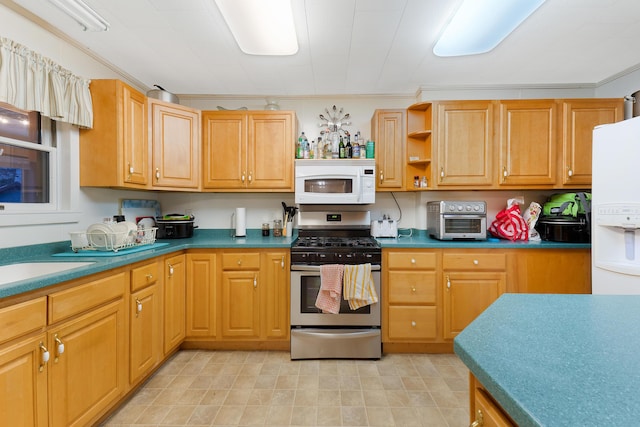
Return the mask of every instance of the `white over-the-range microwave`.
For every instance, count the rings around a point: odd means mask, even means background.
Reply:
[[[300,204],[368,204],[375,203],[375,159],[325,159],[313,160],[301,159],[295,161],[295,203]]]

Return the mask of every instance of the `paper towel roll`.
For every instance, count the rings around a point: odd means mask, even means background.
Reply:
[[[246,236],[246,208],[236,208],[235,215],[235,237],[242,237]]]

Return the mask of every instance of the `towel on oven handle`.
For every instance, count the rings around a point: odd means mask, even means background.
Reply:
[[[338,314],[340,309],[340,304],[342,296],[342,286],[344,269],[344,265],[334,264],[330,264],[326,265],[320,265],[320,271],[321,285],[316,299],[315,306],[320,309],[325,313]]]
[[[344,297],[348,302],[351,310],[355,310],[361,307],[368,305],[373,304],[378,302],[378,297],[371,274],[371,263],[356,265],[344,265]]]

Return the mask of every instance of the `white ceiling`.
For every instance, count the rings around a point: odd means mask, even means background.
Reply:
[[[149,87],[158,84],[177,94],[259,95],[415,94],[419,88],[497,86],[596,85],[640,65],[640,0],[549,0],[491,53],[466,57],[438,58],[431,52],[436,39],[460,0],[292,0],[300,49],[296,55],[285,57],[262,57],[243,54],[234,41],[213,0],[84,0],[111,23],[110,31],[104,33],[84,32],[76,23],[46,0],[13,0],[17,4],[34,13],[140,83]]]

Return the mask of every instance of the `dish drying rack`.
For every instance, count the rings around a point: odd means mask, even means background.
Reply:
[[[111,251],[116,252],[120,250],[153,244],[156,240],[157,227],[149,227],[136,232],[104,231],[93,231],[89,232],[85,231],[70,232],[71,242],[71,247],[73,252],[86,251]]]

